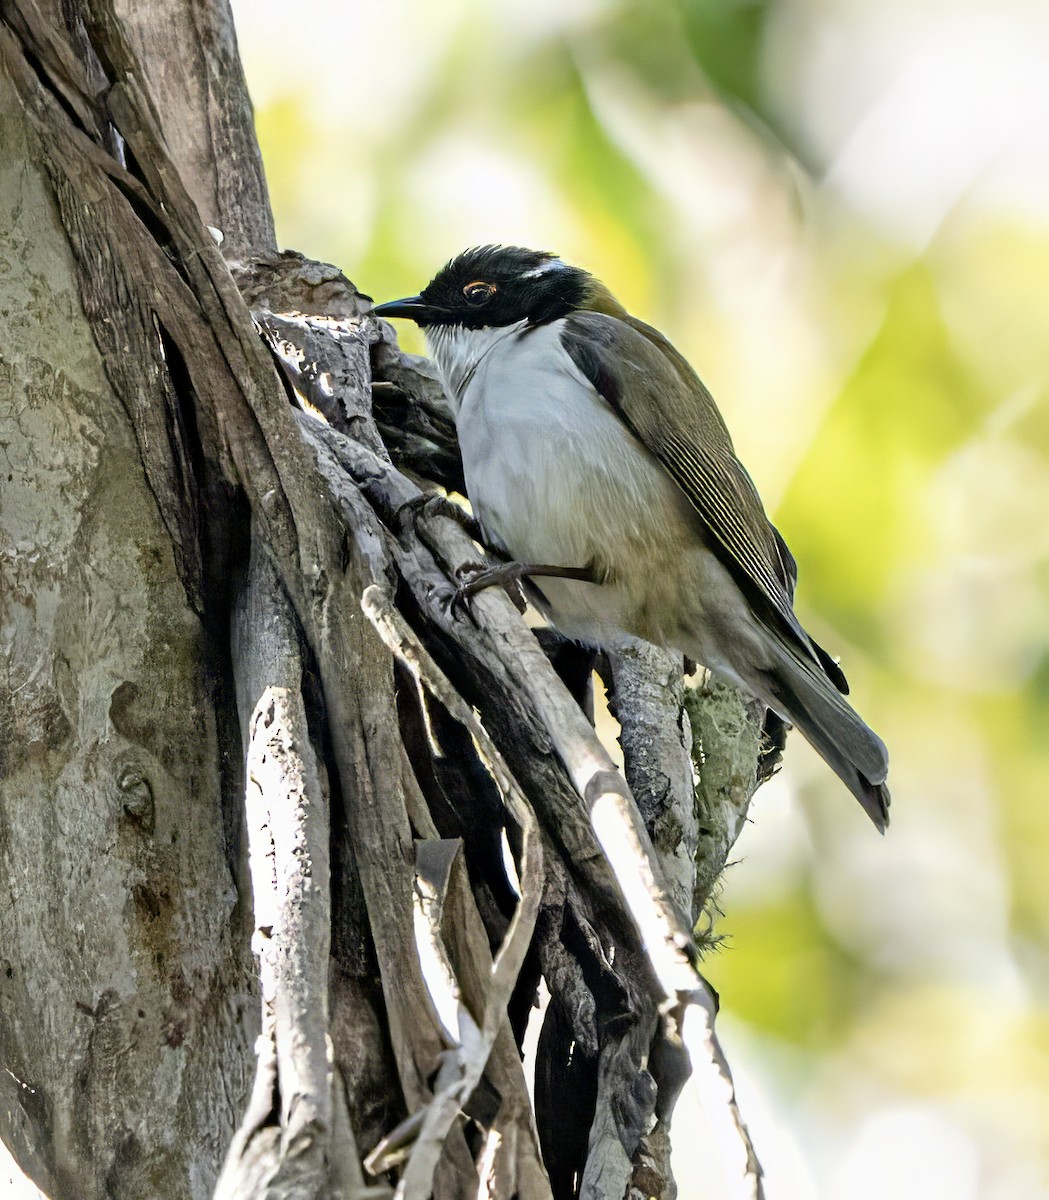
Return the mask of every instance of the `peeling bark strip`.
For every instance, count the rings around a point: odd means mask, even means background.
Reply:
[[[336,269],[277,252],[227,4],[195,0],[114,8],[110,0],[0,1],[0,224],[15,271],[0,272],[0,438],[13,467],[0,499],[4,655],[12,686],[0,690],[0,858],[13,901],[0,910],[0,1132],[21,1165],[56,1200],[270,1197],[672,1197],[669,1126],[690,1050],[745,1196],[760,1197],[760,1171],[736,1108],[692,934],[770,758],[758,714],[730,690],[680,687],[680,664],[650,648],[627,644],[608,660],[627,767],[625,779],[506,593],[483,591],[466,610],[447,603],[461,569],[483,557],[464,512],[419,484],[463,489],[453,425],[429,363],[405,355]],[[550,995],[536,1054],[534,1110],[519,1052],[541,977]],[[579,683],[590,671],[563,645],[552,656]],[[237,281],[205,225],[222,228]]]
[[[434,1175],[450,1126],[480,1081],[529,948],[540,901],[543,875],[542,854],[535,814],[483,726],[460,698],[382,590],[373,586],[365,591],[361,605],[389,648],[407,665],[418,685],[432,691],[452,716],[469,731],[479,758],[491,776],[520,834],[518,873],[520,898],[502,943],[491,964],[489,985],[481,1015],[471,1012],[451,972],[457,1036],[454,1054],[443,1057],[434,1094],[396,1194],[406,1200],[426,1200],[432,1189]],[[520,1192],[512,1159],[504,1166],[505,1153],[514,1149],[513,1142],[494,1127],[488,1132],[485,1150],[478,1164],[480,1194],[512,1196]],[[549,1192],[534,1175],[530,1195],[541,1197]],[[381,1146],[374,1151],[368,1168],[376,1172],[383,1155]],[[440,944],[440,921],[432,917],[431,936]],[[442,871],[446,888],[450,861]]]
[[[262,1028],[257,1047],[256,1077],[247,1112],[231,1144],[215,1200],[235,1200],[263,1195],[352,1195],[363,1187],[363,1175],[348,1120],[336,1120],[342,1087],[329,1042],[328,968],[331,924],[328,785],[310,741],[302,683],[303,669],[293,615],[264,548],[253,538],[247,578],[233,615],[232,643],[238,699],[246,747],[246,824],[255,918],[253,945],[258,958],[262,1000]]]

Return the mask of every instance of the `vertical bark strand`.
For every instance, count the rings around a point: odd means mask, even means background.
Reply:
[[[5,458],[0,500],[0,559],[3,601],[0,748],[3,806],[0,816],[0,862],[11,893],[0,909],[0,1053],[5,1139],[54,1200],[96,1195],[208,1196],[244,1090],[257,1017],[237,896],[226,858],[216,671],[201,672],[206,635],[180,581],[168,529],[143,475],[140,453],[123,406],[111,388],[80,304],[73,262],[18,96],[0,72],[0,222],[8,271],[0,272],[0,400]]]
[[[691,731],[684,709],[684,687],[681,656],[629,638],[609,656],[614,686],[615,709],[620,721],[626,776],[638,801],[646,827],[666,874],[671,899],[689,925],[699,916],[693,909],[696,880],[696,856],[698,837]]]
[[[255,526],[248,575],[234,612],[232,638],[238,698],[247,758],[246,811],[255,922],[254,939],[262,986],[262,1030],[252,1102],[231,1147],[215,1197],[247,1200],[264,1192],[275,1197],[309,1195],[349,1198],[347,1187],[364,1183],[351,1127],[336,1124],[333,1104],[337,1083],[329,1053],[328,961],[331,937],[328,788],[310,738],[302,689],[303,670],[293,613]]]
[[[204,222],[222,231],[224,255],[233,259],[275,251],[276,241],[264,172],[253,126],[253,113],[240,60],[232,14],[225,0],[115,0],[114,8],[144,73],[171,156]]]

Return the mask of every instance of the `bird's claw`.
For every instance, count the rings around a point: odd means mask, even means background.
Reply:
[[[438,610],[448,619],[453,619],[460,614],[465,615],[466,611],[466,605],[458,587],[445,581],[432,585],[430,594]]]
[[[442,516],[454,521],[464,530],[471,539],[479,542],[483,541],[483,535],[478,522],[467,510],[440,492],[423,492],[408,500],[397,509],[396,518],[400,530],[404,531],[410,523],[417,521],[420,516],[427,517]]]
[[[512,561],[494,568],[477,564],[465,564],[458,572],[459,581],[455,591],[453,604],[467,605],[471,597],[481,590],[493,586],[503,586],[519,611],[524,613],[527,605],[520,582],[528,573],[528,565]]]
[[[483,576],[488,570],[486,563],[465,563],[456,570],[457,583],[453,583],[443,580],[432,585],[431,595],[436,605],[446,618],[453,619],[459,616],[467,617],[469,610],[469,602],[473,592],[471,585],[475,579]]]

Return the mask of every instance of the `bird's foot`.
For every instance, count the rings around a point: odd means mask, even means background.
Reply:
[[[396,513],[396,520],[401,531],[421,516],[429,517],[442,516],[454,521],[475,541],[483,542],[483,533],[477,520],[465,509],[440,492],[422,492],[400,506]]]
[[[520,582],[531,570],[527,564],[511,561],[496,567],[482,566],[468,564],[459,570],[459,582],[455,590],[452,605],[467,605],[471,597],[483,589],[494,586],[503,586],[520,612],[524,612],[527,605]]]

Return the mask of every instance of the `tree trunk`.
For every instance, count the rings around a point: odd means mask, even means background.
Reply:
[[[709,681],[685,695],[679,661],[632,642],[602,665],[623,731],[628,788],[565,682],[585,693],[590,663],[549,635],[539,644],[504,592],[483,592],[467,612],[445,602],[458,571],[481,555],[462,516],[417,481],[463,490],[451,421],[428,363],[404,355],[336,269],[278,253],[229,11],[223,0],[0,2],[0,633],[8,685],[0,689],[0,861],[9,899],[0,912],[0,1134],[22,1168],[53,1200],[102,1198],[439,1196],[670,1196],[669,1115],[688,1069],[680,1032],[698,1014],[705,1063],[738,1127],[691,934],[769,759],[762,756],[762,714]],[[538,1043],[534,1113],[518,1049],[541,975],[551,996]],[[760,1171],[749,1157],[747,1194],[760,1194]]]

